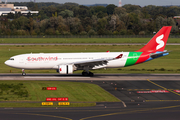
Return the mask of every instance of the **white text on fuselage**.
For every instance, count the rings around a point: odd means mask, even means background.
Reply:
[[[28,57],[27,60],[30,61],[57,61],[58,59],[57,55],[56,57],[47,56],[49,57]]]

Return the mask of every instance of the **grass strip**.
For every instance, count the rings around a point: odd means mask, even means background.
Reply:
[[[55,81],[54,81],[0,81],[0,85],[4,85],[4,87],[0,89],[0,90],[2,94],[0,94],[0,107],[80,107],[95,106],[97,101],[98,102],[119,102],[121,101],[97,85],[88,83],[78,82]],[[45,99],[50,97],[54,98],[63,97],[68,97],[69,101],[64,101],[66,102],[70,102],[70,105],[66,106],[59,106],[57,101],[51,106],[42,106],[41,103],[47,100]],[[16,94],[20,91],[22,91],[22,89],[26,91],[28,91],[28,95],[24,96],[23,96]],[[42,87],[57,87],[57,90],[42,90]],[[18,87],[19,91],[16,88]]]
[[[152,38],[0,38],[0,43],[146,43]],[[168,43],[180,43],[180,42],[179,38],[169,38],[168,41]]]
[[[8,102],[19,101],[32,102],[32,101],[36,102],[40,101],[46,101],[46,98],[51,98],[68,97],[69,99],[68,103],[69,102],[119,102],[119,99],[118,99],[97,85],[88,83],[78,82],[55,81],[0,81],[0,84],[6,84],[7,87],[5,88],[0,88],[0,92],[1,90],[2,94],[0,94],[0,100],[1,102],[5,102],[10,101]],[[20,85],[18,84],[22,84],[21,85],[19,89],[22,90],[22,89],[28,92],[26,96],[16,95],[18,94],[15,93],[19,91],[12,86]],[[43,87],[57,87],[57,90],[42,90]],[[10,91],[15,90],[12,92]]]

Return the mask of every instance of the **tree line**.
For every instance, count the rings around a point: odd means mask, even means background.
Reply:
[[[26,16],[19,13],[14,14],[10,13],[7,15],[0,15],[0,35],[146,35],[153,34],[153,32],[157,32],[162,26],[173,26],[171,33],[176,35],[180,35],[180,29],[179,31],[180,26],[173,17],[179,15],[180,15],[180,7],[176,6],[158,6],[150,5],[142,7],[141,6],[128,4],[121,7],[118,7],[113,4],[110,4],[105,7],[103,6],[92,6],[88,7],[74,3],[67,3],[63,4],[53,3],[41,3],[25,2],[20,3],[13,3],[16,7],[21,5],[26,6],[31,10],[38,10],[40,14],[35,14],[31,15],[29,12]]]

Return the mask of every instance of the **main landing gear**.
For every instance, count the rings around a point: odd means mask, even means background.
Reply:
[[[25,70],[23,68],[22,71],[22,76],[26,76]]]
[[[91,72],[89,72],[83,71],[82,74],[84,76],[93,76],[95,75]]]

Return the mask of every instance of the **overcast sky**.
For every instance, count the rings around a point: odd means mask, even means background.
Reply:
[[[129,4],[144,6],[149,5],[163,6],[166,5],[180,5],[180,0],[122,0],[122,5]],[[80,4],[84,4],[82,5],[87,4],[114,4],[118,6],[119,0],[36,0],[36,2],[56,2],[61,3],[70,2],[74,2]],[[28,2],[31,0],[8,0],[8,2]],[[2,0],[0,1],[4,1],[6,0]]]

